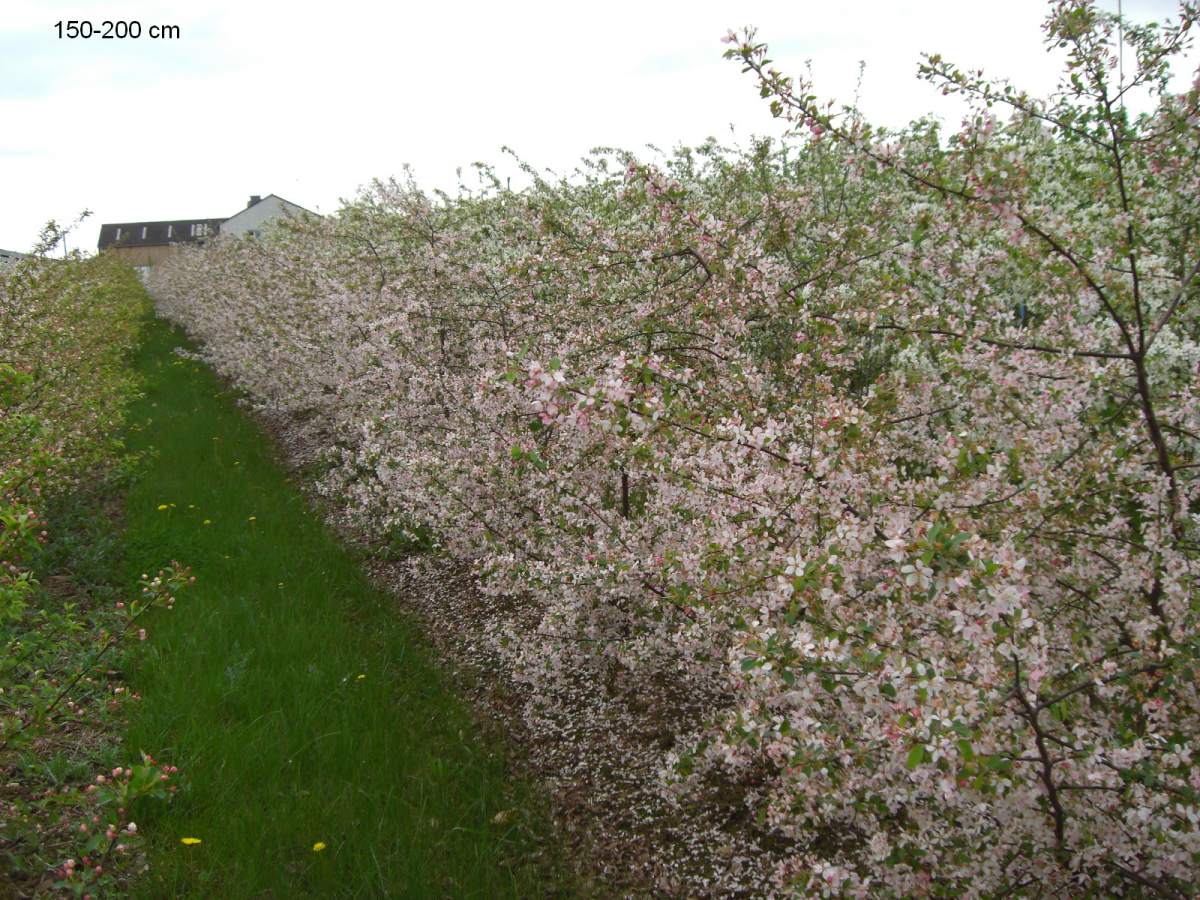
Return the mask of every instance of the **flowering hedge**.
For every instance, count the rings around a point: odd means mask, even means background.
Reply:
[[[682,793],[715,777],[741,785],[765,827],[794,839],[797,850],[777,876],[797,892],[882,896],[1095,893],[1191,894],[1200,865],[1196,594],[1200,253],[1198,89],[1166,95],[1167,68],[1197,15],[1189,3],[1174,26],[1126,28],[1133,74],[1115,84],[1115,20],[1083,1],[1053,5],[1046,36],[1069,57],[1063,93],[1044,103],[930,56],[922,72],[978,108],[948,140],[927,122],[890,134],[817,102],[807,87],[775,73],[752,32],[729,36],[731,49],[794,131],[785,144],[732,152],[711,144],[650,164],[618,151],[591,156],[575,177],[511,193],[492,178],[480,192],[431,199],[410,184],[380,183],[333,218],[289,224],[266,242],[227,240],[172,258],[153,286],[161,309],[205,342],[205,356],[264,407],[302,422],[330,460],[321,485],[365,525],[385,531],[428,529],[448,551],[476,561],[485,590],[535,604],[537,626],[503,636],[538,703],[550,702],[562,678],[665,680],[716,699],[705,731],[680,735],[664,766],[664,790]],[[1134,117],[1121,102],[1129,91],[1150,94],[1156,109]]]
[[[35,253],[0,271],[0,622],[20,615],[30,586],[28,573],[20,565],[32,542],[44,533],[40,510],[43,494],[61,490],[116,460],[115,434],[135,385],[125,357],[134,345],[149,301],[133,270],[110,257],[54,259]],[[43,250],[53,246],[61,234],[51,225],[43,236]]]
[[[129,360],[150,303],[134,271],[113,257],[51,259],[45,255],[64,234],[52,224],[45,230],[36,253],[0,270],[0,766],[8,789],[0,811],[4,821],[2,877],[14,892],[49,890],[87,897],[123,884],[122,856],[139,860],[137,826],[129,818],[137,798],[170,796],[174,767],[158,766],[144,754],[142,765],[105,767],[92,784],[79,784],[74,772],[94,767],[97,743],[107,743],[121,699],[132,696],[111,664],[121,645],[146,636],[142,623],[149,610],[174,604],[173,594],[187,579],[186,570],[174,569],[143,580],[141,596],[114,607],[61,594],[70,576],[55,577],[56,590],[38,589],[32,570],[38,558],[37,546],[49,538],[46,508],[52,500],[78,499],[75,488],[91,488],[125,459],[117,434],[137,385]],[[53,771],[37,760],[57,759]]]

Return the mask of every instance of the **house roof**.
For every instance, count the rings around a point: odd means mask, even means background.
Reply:
[[[230,217],[220,218],[200,218],[151,222],[110,223],[102,224],[97,249],[103,250],[113,246],[128,247],[144,247],[193,242],[215,235],[224,223],[266,200],[274,198],[285,204],[315,216],[319,215],[276,194],[269,194],[251,202],[247,207]],[[194,235],[192,226],[202,224],[207,226],[205,235]]]
[[[217,233],[225,218],[194,218],[189,219],[153,222],[112,223],[102,224],[97,249],[103,250],[112,246],[139,247],[194,242]],[[205,234],[197,235],[193,233],[195,225],[205,225]]]
[[[263,200],[273,197],[293,207],[296,207],[304,212],[317,217],[321,215],[294,202],[273,193],[260,198]]]
[[[273,198],[278,200],[289,207],[293,207],[315,217],[320,215],[300,205],[278,195],[272,193],[261,197],[251,197],[251,201],[247,206],[230,216],[229,219],[234,219],[263,202]]]

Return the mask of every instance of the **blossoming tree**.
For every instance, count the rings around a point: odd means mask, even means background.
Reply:
[[[664,789],[680,794],[716,778],[739,785],[765,827],[793,841],[778,882],[799,892],[860,895],[1189,894],[1200,862],[1200,772],[1193,759],[1197,726],[1197,440],[1200,87],[1171,96],[1166,78],[1198,15],[1189,1],[1173,24],[1125,28],[1132,74],[1115,74],[1117,19],[1080,0],[1053,4],[1045,34],[1068,60],[1062,92],[1046,102],[929,56],[925,77],[973,100],[973,113],[947,141],[927,122],[891,134],[818,102],[808,86],[775,72],[752,31],[730,35],[731,51],[796,130],[784,144],[731,152],[711,144],[650,164],[618,151],[593,155],[574,177],[511,193],[492,178],[478,193],[430,198],[410,184],[381,183],[333,219],[290,224],[268,241],[223,241],[177,257],[157,275],[159,306],[205,341],[205,355],[265,407],[301,420],[329,463],[321,485],[369,528],[429,529],[448,551],[475,561],[485,590],[528,603],[530,626],[502,636],[538,704],[551,704],[564,681],[663,685],[709,703],[708,721],[679,735],[664,765]],[[1135,116],[1124,101],[1140,92],[1155,106]]]

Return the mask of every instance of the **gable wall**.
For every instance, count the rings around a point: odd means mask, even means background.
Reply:
[[[259,230],[270,220],[282,217],[299,215],[305,212],[301,207],[272,195],[232,216],[222,224],[220,230],[222,234],[241,235],[253,230]]]

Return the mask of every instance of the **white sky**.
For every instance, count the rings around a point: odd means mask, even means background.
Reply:
[[[348,0],[311,6],[279,0],[5,0],[0,15],[0,248],[27,250],[45,219],[70,220],[86,207],[94,214],[71,239],[71,247],[95,248],[100,223],[233,215],[251,194],[275,194],[326,213],[375,177],[397,176],[408,162],[423,186],[454,189],[456,168],[484,160],[510,172],[500,148],[507,144],[536,167],[567,171],[592,147],[696,144],[708,136],[737,141],[779,131],[750,77],[722,57],[721,37],[730,27],[755,24],[780,69],[798,74],[811,59],[818,95],[851,100],[860,59],[867,63],[860,105],[871,120],[895,126],[932,111],[955,124],[962,111],[914,76],[921,51],[935,52],[1043,94],[1052,89],[1058,69],[1041,44],[1042,0],[864,0],[842,7],[824,1],[609,0],[596,4],[427,0],[419,5]],[[178,41],[58,39],[54,22],[83,17],[180,26]],[[1172,0],[1124,0],[1126,15],[1139,21],[1173,14]]]

